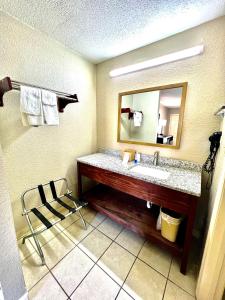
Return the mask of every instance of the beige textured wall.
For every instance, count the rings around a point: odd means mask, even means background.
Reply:
[[[222,193],[222,189],[225,179],[225,174],[224,170],[225,162],[225,120],[223,119],[221,123],[221,128],[219,129],[223,132],[220,142],[220,147],[217,153],[216,161],[215,164],[215,168],[214,172],[213,179],[210,191],[210,200],[208,210],[208,215],[209,215],[208,219],[208,223],[209,223],[215,204],[218,205],[218,202]],[[209,224],[207,224],[208,228]]]
[[[209,214],[207,228],[207,236],[202,263],[199,275],[196,294],[198,300],[212,299],[217,300],[221,299],[224,287],[225,286],[218,287],[219,281],[218,283],[219,278],[224,286],[224,278],[222,278],[222,267],[224,258],[225,236],[224,222],[225,214],[225,121],[224,118],[221,127],[223,133],[219,150],[216,161],[216,167],[211,190],[210,197]]]
[[[18,249],[16,242],[16,238],[14,225],[11,207],[9,194],[5,176],[2,149],[0,143],[0,242],[0,251],[1,255],[0,260],[0,280],[5,300],[17,300],[21,298],[26,292],[26,290],[20,262],[19,254]]]
[[[181,146],[179,150],[164,149],[160,148],[161,155],[195,161],[196,162],[203,163],[207,157],[209,148],[208,137],[211,133],[219,128],[219,119],[212,114],[222,105],[224,105],[225,93],[225,59],[224,55],[225,43],[225,16],[218,19],[174,36],[102,63],[97,66],[97,95],[98,147],[105,147],[121,149],[128,147],[127,145],[117,143],[117,123],[118,93],[131,90],[187,81],[188,86]],[[114,78],[109,78],[109,72],[113,69],[136,63],[172,52],[177,51],[200,44],[205,44],[205,51],[203,55],[172,63],[130,74]],[[133,148],[143,153],[152,153],[158,148],[154,147],[147,147],[134,145]]]
[[[16,229],[18,233],[25,225],[21,212],[20,196],[23,191],[31,186],[64,176],[68,178],[75,191],[76,187],[75,158],[96,151],[96,73],[95,66],[69,51],[65,47],[49,38],[45,35],[22,24],[0,12],[0,54],[1,60],[0,79],[8,75],[13,79],[71,93],[77,93],[80,102],[76,104],[71,104],[67,106],[64,113],[60,115],[60,127],[22,127],[19,108],[19,92],[12,91],[4,96],[5,107],[0,109],[0,138],[6,163],[6,171],[8,179]]]

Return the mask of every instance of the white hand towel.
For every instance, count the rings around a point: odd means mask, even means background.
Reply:
[[[141,112],[134,112],[133,118],[134,120],[134,126],[136,127],[140,127],[142,123],[143,116]]]
[[[39,89],[29,87],[25,86],[21,86],[20,101],[20,111],[27,114],[38,115],[42,114],[41,113],[41,90]]]
[[[38,116],[29,114],[21,113],[22,122],[23,126],[36,126],[34,127],[43,126],[44,124],[44,122],[42,108],[41,111],[41,115]]]
[[[39,89],[29,87],[25,86],[21,86],[20,101],[20,108],[22,120],[22,124],[25,126],[38,126],[43,125],[43,116],[42,109],[41,94],[41,90]]]
[[[42,103],[43,107],[44,123],[48,125],[59,125],[59,117],[57,103],[57,98],[55,93],[46,90],[42,90]]]

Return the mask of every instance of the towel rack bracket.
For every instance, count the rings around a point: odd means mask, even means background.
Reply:
[[[66,106],[71,103],[75,103],[79,102],[78,99],[77,94],[73,94],[73,95],[53,90],[47,89],[42,87],[24,83],[16,81],[11,80],[10,77],[6,77],[0,80],[0,107],[3,107],[4,105],[3,97],[5,93],[6,93],[11,90],[20,90],[20,85],[26,85],[31,87],[38,88],[51,91],[55,93],[56,93],[58,101],[58,111],[61,113],[63,113]]]
[[[79,102],[77,96],[77,94],[72,95],[67,97],[67,99],[59,97],[58,98],[58,111],[61,113],[63,113],[66,106],[71,103],[75,103]],[[71,98],[71,100],[69,99],[68,98]]]
[[[0,106],[2,107],[4,106],[3,97],[5,93],[11,90],[12,90],[12,85],[10,77],[6,77],[1,80],[0,81]]]

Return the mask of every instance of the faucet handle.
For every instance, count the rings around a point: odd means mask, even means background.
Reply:
[[[159,153],[159,151],[155,151],[154,154],[153,163],[156,167],[158,165]]]

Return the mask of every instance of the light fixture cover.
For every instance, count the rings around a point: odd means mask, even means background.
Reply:
[[[169,54],[155,58],[139,63],[127,66],[110,71],[109,76],[114,77],[122,75],[141,70],[157,66],[171,62],[172,62],[180,60],[194,56],[199,55],[204,52],[204,45],[200,45],[193,47]]]
[[[163,119],[159,119],[159,125],[164,127],[165,125],[166,127],[167,121],[168,120]]]

